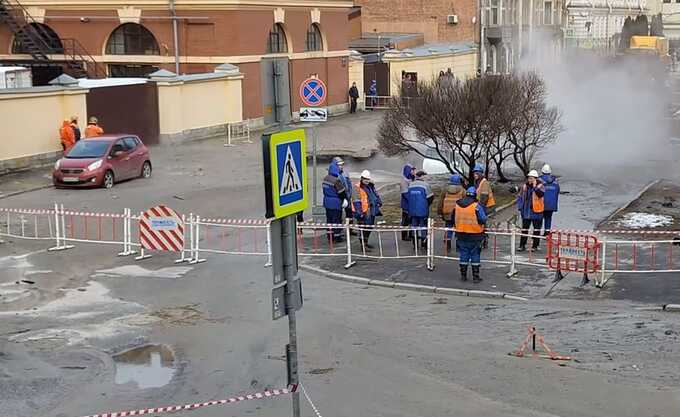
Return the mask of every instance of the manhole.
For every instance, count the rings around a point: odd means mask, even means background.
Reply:
[[[123,352],[112,357],[116,365],[115,380],[115,384],[124,384],[132,382],[142,389],[149,388],[157,388],[168,384],[171,380],[175,372],[174,363],[174,354],[167,346],[161,345],[146,345]]]

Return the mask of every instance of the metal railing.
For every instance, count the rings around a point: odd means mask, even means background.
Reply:
[[[345,268],[350,268],[359,260],[391,261],[396,260],[422,260],[430,271],[439,263],[459,260],[455,247],[455,230],[437,224],[430,218],[425,226],[417,227],[390,225],[370,225],[353,224],[348,221],[343,224],[310,223],[304,222],[297,225],[298,254],[302,257],[343,257]],[[140,252],[137,261],[150,257],[140,242],[139,225],[141,215],[133,215],[131,209],[125,209],[120,213],[83,212],[65,209],[61,204],[51,209],[0,209],[0,237],[54,241],[51,251],[71,249],[76,244],[100,244],[120,247],[119,256],[127,256]],[[594,280],[596,286],[601,287],[615,274],[680,273],[680,238],[676,237],[678,232],[607,231],[571,231],[577,233],[586,233],[598,237],[601,261]],[[182,217],[184,245],[178,252],[179,258],[175,262],[201,263],[205,261],[205,254],[220,255],[257,256],[266,257],[266,265],[271,265],[271,233],[269,220],[255,219],[207,219],[191,213]],[[531,250],[531,239],[538,238],[544,248],[546,237],[529,234],[511,224],[507,229],[487,229],[487,246],[483,253],[482,262],[508,266],[508,276],[517,275],[518,267],[525,266],[548,269],[546,250]],[[518,252],[519,241],[523,236],[528,238],[527,252]],[[644,235],[645,240],[619,239],[624,235]],[[421,234],[424,240],[413,242],[411,236]]]

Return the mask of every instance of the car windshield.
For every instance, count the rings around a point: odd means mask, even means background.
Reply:
[[[109,147],[110,142],[104,141],[82,140],[77,142],[75,146],[67,153],[66,158],[78,159],[103,157],[106,153]]]

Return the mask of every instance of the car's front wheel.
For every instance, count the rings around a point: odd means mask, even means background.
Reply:
[[[114,185],[115,181],[114,180],[114,175],[112,171],[111,170],[107,170],[105,174],[103,179],[102,186],[107,189],[111,189]]]
[[[145,161],[142,167],[141,176],[143,178],[148,178],[151,176],[152,172],[152,167],[150,162],[149,161]]]

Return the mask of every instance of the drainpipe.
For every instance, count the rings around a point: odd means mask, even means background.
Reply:
[[[180,73],[179,51],[178,36],[178,28],[176,15],[175,4],[175,0],[169,0],[169,6],[172,18],[173,34],[173,44],[175,59],[175,74],[179,75]]]
[[[522,54],[523,43],[522,45],[524,27],[523,22],[523,9],[524,5],[522,0],[518,0],[518,15],[517,17],[519,29],[518,32],[518,51],[517,56],[520,61]]]

